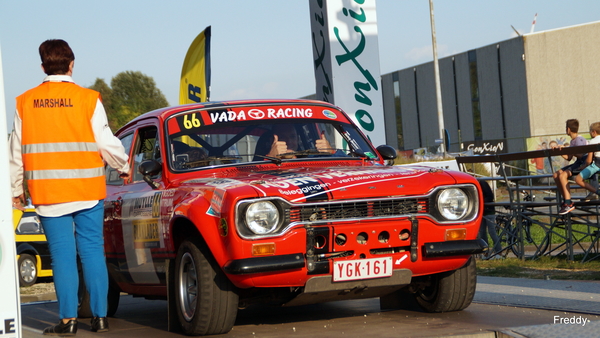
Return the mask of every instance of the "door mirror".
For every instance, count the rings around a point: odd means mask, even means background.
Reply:
[[[393,160],[397,157],[397,153],[395,149],[392,147],[388,145],[381,145],[376,148],[380,155],[386,160]]]
[[[157,175],[161,172],[162,168],[161,164],[155,160],[146,160],[139,164],[138,170],[143,176],[143,180],[147,183],[154,189],[157,189],[161,186],[157,182],[153,181],[151,177]]]

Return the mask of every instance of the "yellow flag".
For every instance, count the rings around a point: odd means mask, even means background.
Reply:
[[[211,26],[209,26],[195,38],[187,52],[183,65],[180,82],[180,96],[179,103],[182,104],[205,102],[209,102],[210,76],[210,46]]]

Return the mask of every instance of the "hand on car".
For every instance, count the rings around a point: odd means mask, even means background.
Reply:
[[[12,198],[12,206],[17,209],[24,211],[25,209],[24,204],[23,206],[24,196],[22,193],[21,195]]]

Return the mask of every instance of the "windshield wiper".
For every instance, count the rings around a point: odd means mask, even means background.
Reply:
[[[267,159],[274,163],[278,165],[282,163],[282,159],[275,157],[268,156],[264,155],[255,154],[254,156]]]

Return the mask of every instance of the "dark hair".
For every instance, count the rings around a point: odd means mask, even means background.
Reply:
[[[70,64],[75,58],[72,50],[66,41],[58,39],[51,39],[43,42],[39,47],[39,52],[44,70],[47,75],[58,75],[67,74]]]
[[[566,121],[566,127],[570,129],[570,131],[574,133],[578,133],[579,125],[579,121],[576,119],[570,119]]]

